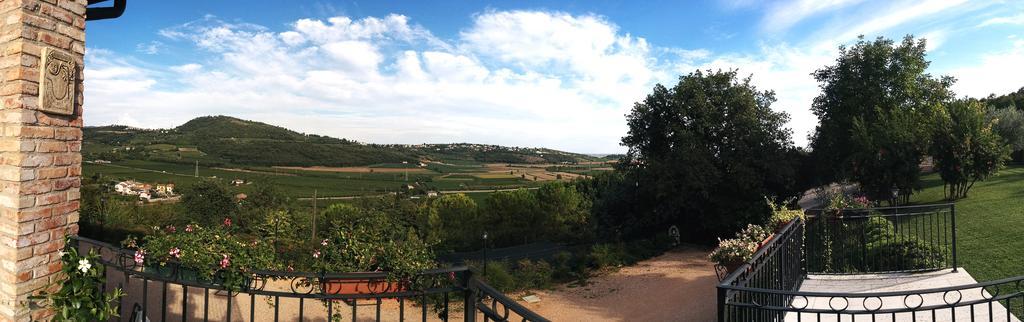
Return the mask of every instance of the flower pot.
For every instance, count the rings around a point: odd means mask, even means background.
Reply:
[[[730,275],[735,271],[745,264],[745,263],[746,262],[737,260],[738,261],[733,261],[727,262],[722,264],[726,269],[727,270],[725,274],[726,277]]]
[[[168,279],[186,282],[192,282],[202,284],[208,284],[220,286],[224,286],[225,280],[223,271],[217,271],[212,278],[205,276],[198,271],[192,268],[179,266],[172,264],[162,265],[153,263],[143,266],[143,272],[157,275]],[[243,278],[243,284],[240,286],[241,290],[248,290],[252,284],[252,277],[247,276]]]
[[[770,243],[773,238],[774,238],[775,234],[773,233],[766,238],[760,242],[759,242],[756,251],[755,249],[755,253],[764,247],[769,243]]]

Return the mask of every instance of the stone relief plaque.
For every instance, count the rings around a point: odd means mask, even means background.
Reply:
[[[75,107],[77,76],[77,63],[70,55],[44,46],[42,54],[39,93],[39,109],[46,112],[63,115],[72,115],[75,111]]]

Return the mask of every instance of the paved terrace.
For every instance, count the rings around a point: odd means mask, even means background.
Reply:
[[[859,293],[873,293],[915,291],[973,284],[978,282],[965,270],[961,268],[954,272],[949,269],[923,273],[900,273],[845,275],[808,275],[799,289],[800,292]],[[806,305],[806,309],[832,310],[830,303],[836,310],[848,305],[849,311],[900,309],[919,306],[923,307],[948,305],[950,303],[964,303],[992,298],[992,294],[981,288],[972,288],[960,291],[928,293],[906,296],[856,298],[798,297],[793,300],[791,305],[798,308]],[[790,313],[785,316],[786,322],[807,321],[838,322],[842,321],[895,322],[927,321],[931,322],[974,321],[1021,321],[1008,312],[1000,302],[986,302],[976,305],[912,313],[906,313],[850,316],[846,315],[838,317],[834,314]]]

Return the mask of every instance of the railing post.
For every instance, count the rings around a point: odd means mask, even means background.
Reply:
[[[476,313],[477,293],[476,287],[473,283],[475,278],[472,275],[472,271],[467,269],[464,276],[464,322],[476,322]]]
[[[726,322],[725,311],[725,306],[726,296],[727,290],[719,285],[717,288],[717,321],[722,322]]]
[[[953,272],[957,272],[958,268],[957,247],[957,233],[956,218],[955,203],[950,205],[951,212],[952,234],[952,260]]]

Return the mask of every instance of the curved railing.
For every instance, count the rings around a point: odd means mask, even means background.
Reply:
[[[276,271],[254,271],[241,289],[231,290],[214,281],[199,279],[190,271],[171,264],[161,267],[141,267],[133,261],[134,252],[102,242],[75,235],[72,239],[81,252],[96,251],[100,254],[100,264],[105,267],[106,283],[105,290],[120,288],[127,294],[119,302],[120,321],[231,321],[241,319],[247,321],[356,321],[453,320],[476,321],[479,317],[486,321],[548,321],[474,277],[471,271],[462,266],[424,271],[401,286],[387,281],[387,272],[353,273],[323,273]]]
[[[812,292],[799,290],[808,273],[819,274],[823,278],[852,278],[832,275],[839,274],[898,273],[905,277],[927,278],[931,275],[906,274],[947,269],[957,270],[955,205],[950,204],[842,210],[837,212],[809,211],[807,220],[797,219],[787,225],[747,263],[729,275],[718,287],[718,321],[1017,321],[1024,308],[1024,276],[988,282],[943,287],[941,279],[934,288],[879,292]],[[865,285],[866,289],[895,285]]]

